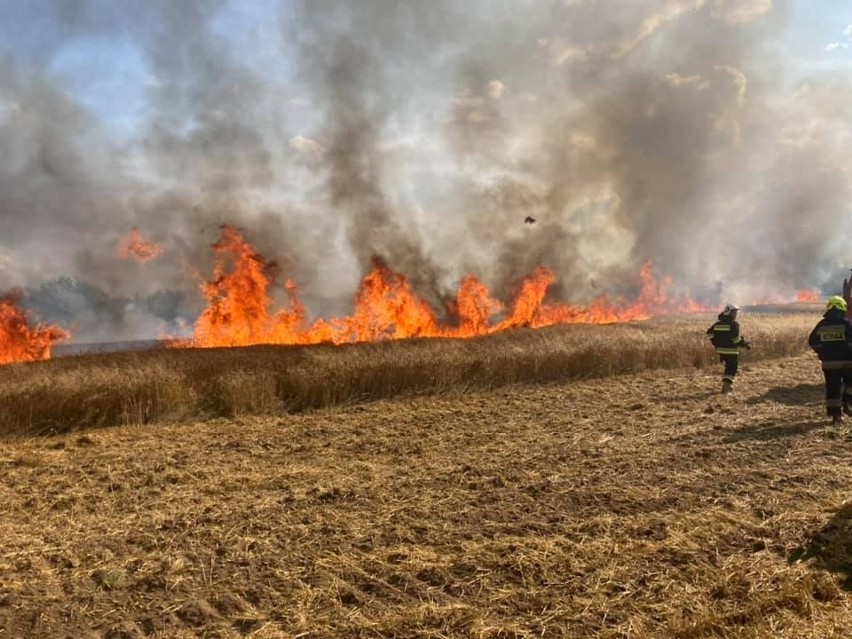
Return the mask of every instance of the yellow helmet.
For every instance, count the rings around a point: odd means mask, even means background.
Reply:
[[[843,297],[835,295],[829,298],[826,305],[826,310],[837,309],[847,312],[847,302]]]

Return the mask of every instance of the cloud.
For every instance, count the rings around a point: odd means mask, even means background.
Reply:
[[[738,106],[742,106],[745,101],[745,97],[748,84],[748,80],[745,74],[740,69],[730,66],[720,65],[720,66],[713,67],[728,74],[735,89],[737,98],[736,102]]]
[[[487,92],[489,97],[494,100],[498,100],[502,98],[506,90],[506,85],[502,82],[498,80],[493,80],[488,83]]]
[[[590,52],[586,49],[579,47],[567,45],[562,45],[557,42],[547,45],[549,50],[549,58],[552,65],[559,66],[568,63],[581,62],[585,61],[589,58]]]
[[[642,21],[637,32],[630,37],[615,45],[613,54],[616,58],[626,55],[632,51],[645,40],[652,36],[661,26],[676,19],[685,13],[697,10],[704,6],[706,0],[669,0],[661,11],[646,18]]]
[[[560,38],[549,39],[540,37],[537,41],[537,45],[546,51],[549,63],[556,66],[585,63],[604,57],[618,59],[628,55],[657,32],[661,28],[688,13],[700,10],[705,4],[706,0],[666,0],[658,3],[659,6],[655,12],[641,16],[633,23],[626,22],[617,35],[598,39],[583,45],[573,42],[567,42]]]
[[[722,21],[732,25],[741,25],[749,23],[767,14],[772,9],[772,0],[714,0],[713,7],[713,16]]]
[[[297,151],[317,157],[322,155],[325,151],[324,147],[315,140],[305,136],[297,135],[288,140],[289,146]]]
[[[852,45],[852,23],[844,29],[842,33],[848,39],[845,41],[836,41],[828,44],[825,48],[826,51],[833,51],[839,49],[849,49]]]
[[[465,123],[478,125],[494,122],[500,115],[494,103],[502,97],[504,90],[501,83],[500,89],[489,84],[483,94],[474,93],[469,89],[463,89],[453,101],[452,121],[461,124]]]
[[[692,86],[699,90],[703,90],[709,88],[710,84],[708,80],[698,75],[683,76],[677,73],[669,73],[664,76],[665,81],[673,86]]]

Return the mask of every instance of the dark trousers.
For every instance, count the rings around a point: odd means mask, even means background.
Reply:
[[[852,369],[834,369],[824,370],[826,397],[826,411],[829,416],[835,416],[841,414],[842,407],[846,404],[852,404]]]
[[[733,382],[737,373],[738,367],[738,355],[730,354],[720,354],[720,360],[724,365],[723,381]]]

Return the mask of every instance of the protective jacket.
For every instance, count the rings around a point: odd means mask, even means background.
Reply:
[[[738,355],[740,347],[748,347],[748,343],[741,334],[739,323],[728,315],[723,314],[719,314],[718,319],[706,332],[719,355]]]
[[[852,368],[852,322],[847,317],[843,310],[834,308],[827,311],[809,335],[808,344],[818,355],[824,370]]]

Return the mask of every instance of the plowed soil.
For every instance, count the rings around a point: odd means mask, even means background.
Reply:
[[[845,427],[829,425],[822,412],[822,375],[812,356],[756,364],[742,371],[733,396],[719,395],[719,371],[666,372],[549,386],[518,386],[494,393],[399,399],[306,414],[100,430],[49,438],[0,442],[0,637],[586,637],[590,638],[849,637],[852,624],[852,438]]]

